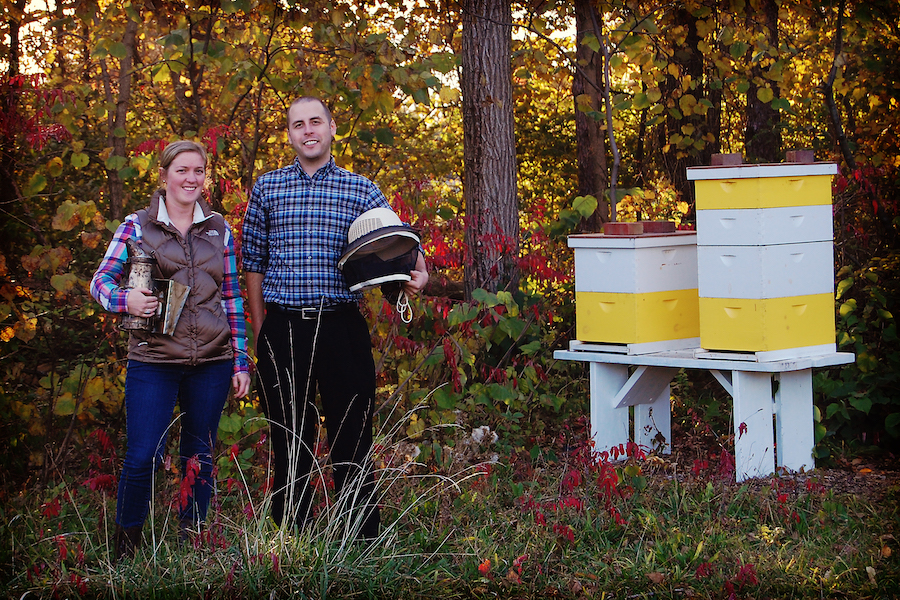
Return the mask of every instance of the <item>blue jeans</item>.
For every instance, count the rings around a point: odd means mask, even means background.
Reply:
[[[212,474],[212,451],[215,444],[219,421],[231,387],[232,361],[219,361],[196,366],[149,363],[131,360],[128,364],[125,395],[127,431],[127,448],[118,488],[116,523],[125,528],[143,525],[150,508],[154,473],[162,463],[169,429],[173,422],[173,412],[177,400],[181,414],[178,418],[181,428],[181,475],[185,474],[188,460],[196,455],[200,465],[187,505],[180,510],[180,521],[204,521],[214,485]]]

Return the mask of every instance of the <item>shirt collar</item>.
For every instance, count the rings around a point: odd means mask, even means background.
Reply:
[[[307,174],[300,164],[299,159],[295,157],[293,164],[298,173],[302,177],[307,177],[311,179],[320,178],[324,177],[330,174],[336,167],[333,155],[331,155],[327,163],[318,169],[315,174],[311,177]]]
[[[165,201],[165,195],[160,194],[157,216],[158,221],[166,225],[173,226],[171,219],[168,213]],[[209,218],[211,214],[206,214],[206,212],[201,204],[202,200],[195,202],[193,210],[192,224],[196,224],[204,221]]]

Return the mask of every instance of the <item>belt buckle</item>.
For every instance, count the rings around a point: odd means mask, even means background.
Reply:
[[[300,315],[302,320],[315,320],[318,315],[318,309],[314,307],[302,307],[300,310]]]

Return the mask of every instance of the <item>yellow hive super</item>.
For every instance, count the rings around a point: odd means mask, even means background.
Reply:
[[[704,348],[737,351],[768,352],[803,347],[821,346],[835,343],[834,302],[832,294],[761,299],[719,298],[699,298],[701,344]]]
[[[697,289],[685,289],[635,294],[599,292],[576,292],[576,336],[579,341],[627,344],[639,344],[700,337]]]

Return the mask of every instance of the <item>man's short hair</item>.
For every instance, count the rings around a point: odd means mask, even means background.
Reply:
[[[333,117],[331,111],[324,101],[317,97],[313,96],[301,96],[292,101],[286,112],[286,117],[288,127],[290,126],[289,117],[290,110],[297,104],[307,102],[316,102],[320,104],[324,110],[328,121],[332,121]]]

